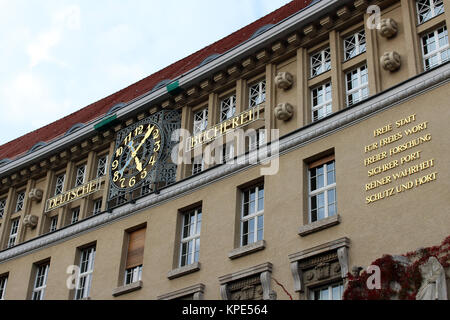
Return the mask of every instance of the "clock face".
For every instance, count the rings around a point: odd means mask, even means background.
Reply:
[[[139,123],[126,130],[121,141],[117,143],[111,165],[111,182],[119,189],[124,190],[128,190],[136,188],[141,185],[151,172],[160,157],[162,144],[162,131],[156,123],[150,122]]]

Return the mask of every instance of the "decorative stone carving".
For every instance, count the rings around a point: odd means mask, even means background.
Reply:
[[[416,300],[447,300],[447,296],[446,279],[445,271],[443,267],[436,258],[432,256],[428,261],[419,267],[423,279],[422,284],[416,296]]]
[[[317,278],[319,280],[321,280],[326,279],[330,277],[330,263],[320,263],[314,268],[316,272]]]
[[[274,112],[276,119],[280,120],[281,121],[287,121],[291,119],[293,115],[294,110],[293,106],[288,103],[281,103],[275,108]]]
[[[42,200],[43,195],[43,191],[40,189],[33,189],[29,192],[29,196],[30,200],[34,201],[39,202]]]
[[[287,72],[279,72],[275,78],[275,83],[279,89],[287,90],[291,88],[293,84],[293,77],[291,73]]]
[[[380,63],[383,68],[392,72],[397,70],[400,68],[401,64],[401,59],[400,55],[396,52],[394,51],[390,51],[392,52],[387,52],[383,54],[380,58]]]
[[[34,228],[37,226],[39,218],[37,216],[33,215],[26,215],[23,220],[24,225],[25,227]]]
[[[390,18],[386,18],[388,19],[381,19],[380,24],[380,28],[378,29],[378,33],[383,37],[387,38],[391,38],[397,35],[398,31],[398,26],[395,20]]]

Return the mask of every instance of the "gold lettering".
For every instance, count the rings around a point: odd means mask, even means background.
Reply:
[[[388,132],[392,131],[392,124],[389,124],[381,128],[374,130],[374,137],[376,137],[384,134]]]

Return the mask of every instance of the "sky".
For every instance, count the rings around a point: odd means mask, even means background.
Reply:
[[[147,0],[0,0],[0,145],[50,123],[101,99],[157,71],[222,38],[286,4],[290,0],[167,0],[161,1]]]

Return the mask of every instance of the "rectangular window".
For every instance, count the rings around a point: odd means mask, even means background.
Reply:
[[[339,284],[335,284],[326,286],[311,290],[310,295],[310,299],[313,300],[340,300],[342,299],[343,291],[343,284],[341,283],[337,283]]]
[[[309,165],[309,222],[312,223],[335,215],[337,211],[336,208],[337,203],[336,196],[336,185],[335,164],[334,155],[322,159]]]
[[[79,218],[80,211],[80,207],[78,207],[73,209],[72,208],[71,215],[71,224],[74,224],[78,222]]]
[[[25,192],[20,192],[17,194],[17,198],[15,212],[18,212],[22,210],[24,205],[25,196]]]
[[[0,202],[0,219],[3,218],[4,213],[5,211],[6,203],[6,199],[1,199]]]
[[[55,185],[55,189],[54,196],[56,196],[62,193],[64,188],[65,176],[65,174],[64,174],[57,176]]]
[[[78,167],[77,166],[76,172],[75,187],[77,187],[83,185],[85,181],[85,179],[86,165],[82,165]]]
[[[20,219],[18,218],[13,220],[12,220],[11,224],[10,237],[9,235],[8,246],[6,247],[10,248],[14,246],[15,246],[17,238],[19,226],[19,223]]]
[[[249,108],[255,107],[256,106],[266,101],[266,82],[267,81],[263,80],[249,87]]]
[[[332,113],[332,93],[331,82],[329,82],[314,88],[311,90],[312,106],[312,120],[313,122],[321,119]]]
[[[93,215],[97,215],[97,214],[101,213],[102,205],[102,199],[100,198],[101,199],[94,200],[93,209]]]
[[[344,46],[345,60],[348,60],[366,51],[366,44],[365,31],[361,30],[344,39]]]
[[[182,214],[182,228],[180,254],[180,267],[187,266],[199,261],[200,239],[202,216],[202,208],[198,208]]]
[[[125,285],[136,282],[141,280],[143,261],[145,241],[146,228],[141,228],[128,234],[128,248],[126,264],[125,269],[125,280],[124,278]]]
[[[434,31],[429,33],[422,37],[422,46],[424,65],[425,70],[428,70],[441,64],[448,61],[450,53],[448,38],[448,34],[446,26],[444,26]]]
[[[368,79],[368,75],[367,64],[357,68],[351,71],[346,74],[346,88],[347,102],[347,106],[350,106],[367,98],[369,94]]]
[[[205,108],[201,110],[194,113],[194,118],[193,135],[196,135],[203,131],[207,128],[208,120],[208,108]]]
[[[58,216],[55,216],[51,218],[50,223],[49,232],[53,232],[57,230],[58,218]]]
[[[242,191],[241,220],[241,247],[258,241],[263,240],[264,215],[264,185],[262,184]]]
[[[220,107],[220,122],[222,122],[234,116],[236,109],[236,95],[232,95],[227,98],[221,100]]]
[[[5,296],[7,283],[8,277],[6,276],[1,276],[0,279],[0,300],[4,300]]]
[[[198,174],[204,170],[204,165],[205,165],[204,161],[202,157],[197,157],[199,158],[195,158],[192,162],[192,175]]]
[[[101,156],[98,160],[97,167],[97,173],[96,177],[98,178],[106,175],[107,171],[108,161],[108,156],[106,155],[102,157]]]
[[[44,298],[47,280],[50,265],[51,264],[47,263],[37,267],[36,274],[32,296],[32,300],[43,300]]]
[[[228,143],[230,144],[225,144],[222,146],[221,153],[221,163],[225,163],[233,159],[234,157],[234,144]]]
[[[418,19],[418,23],[420,24],[431,19],[432,18],[444,12],[444,8],[443,1],[441,0],[417,0],[416,2]]]
[[[75,296],[75,300],[80,300],[89,297],[92,281],[92,275],[94,268],[94,263],[96,250],[95,246],[81,250],[80,263],[79,265],[80,269],[80,273],[78,277],[77,282]]]
[[[327,71],[331,69],[331,61],[330,48],[327,48],[323,50],[311,55],[310,58],[311,77],[314,77]]]
[[[265,129],[258,129],[254,134],[250,134],[249,137],[249,151],[252,151],[259,148],[260,147],[265,144]]]

